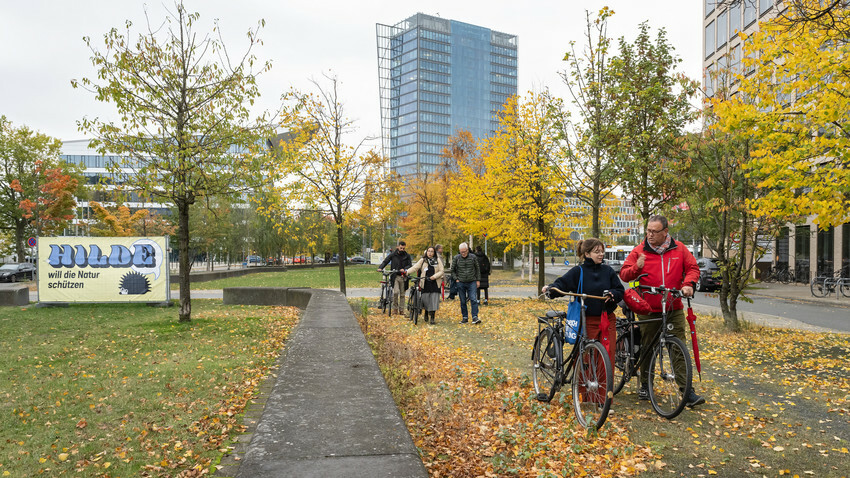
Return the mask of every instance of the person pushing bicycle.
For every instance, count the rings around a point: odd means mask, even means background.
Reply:
[[[684,297],[692,297],[695,286],[700,277],[700,271],[695,258],[683,243],[672,238],[668,232],[668,219],[661,215],[654,215],[649,218],[646,228],[646,240],[633,249],[624,262],[620,271],[620,278],[625,282],[631,281],[643,274],[647,275],[640,280],[642,285],[680,289]],[[681,298],[677,298],[672,301],[671,310],[668,315],[668,323],[673,325],[673,334],[684,342],[689,334]],[[652,313],[648,315],[636,314],[639,320],[644,320],[661,317],[662,313],[661,296],[648,294],[643,298],[651,305]],[[641,348],[649,347],[658,330],[660,322],[651,322],[641,326]],[[640,400],[648,400],[648,364],[645,359],[640,365],[640,380],[641,384],[638,396]],[[695,393],[692,386],[684,401],[689,408],[705,403],[705,399]],[[677,381],[684,378],[682,357],[678,357],[678,362],[674,359]],[[679,383],[680,390],[685,387],[685,383]]]
[[[390,278],[393,284],[393,296],[391,299],[391,307],[403,315],[405,310],[405,299],[404,295],[405,285],[404,275],[408,269],[412,266],[411,256],[405,250],[407,244],[403,241],[399,241],[396,249],[391,252],[376,269],[381,272],[387,264],[391,264],[391,269],[400,271],[400,273]]]

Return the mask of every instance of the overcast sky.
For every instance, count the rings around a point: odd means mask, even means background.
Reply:
[[[311,78],[321,79],[323,72],[333,72],[341,82],[340,91],[348,116],[357,121],[360,136],[380,136],[380,121],[375,23],[393,25],[418,11],[518,35],[518,86],[520,94],[546,87],[566,99],[568,94],[558,74],[567,66],[562,60],[570,41],[584,43],[585,10],[597,11],[606,4],[616,12],[609,22],[609,37],[633,40],[639,23],[647,19],[654,31],[664,27],[677,54],[683,59],[681,70],[695,80],[701,77],[702,23],[702,1],[636,0],[586,0],[516,1],[490,0],[368,1],[336,0],[327,1],[185,0],[188,10],[200,12],[202,25],[210,26],[213,19],[219,19],[230,52],[242,52],[247,45],[245,33],[263,18],[266,24],[260,35],[264,42],[256,51],[259,60],[272,60],[273,68],[260,79],[262,109],[277,110],[281,94],[293,86],[309,90]],[[91,54],[81,38],[89,35],[99,47],[103,35],[112,27],[121,28],[128,18],[137,27],[144,26],[145,8],[155,24],[164,18],[166,7],[173,11],[173,2],[122,0],[0,0],[0,113],[17,126],[23,125],[63,140],[86,138],[75,125],[83,116],[108,118],[113,114],[114,106],[97,102],[89,91],[71,88],[71,78],[93,77]]]

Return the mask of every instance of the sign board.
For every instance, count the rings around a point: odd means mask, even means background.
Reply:
[[[27,245],[30,247],[35,247],[37,242],[35,237],[30,237],[29,239],[28,237]]]
[[[386,256],[386,254],[378,252],[371,252],[370,255],[370,263],[375,266],[380,265]]]
[[[167,257],[168,237],[67,237],[38,237],[38,290],[40,302],[162,302],[170,300],[170,277]]]

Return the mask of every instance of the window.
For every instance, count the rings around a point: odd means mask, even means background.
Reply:
[[[741,4],[737,4],[729,8],[729,30],[730,38],[734,39],[734,37],[737,33],[741,31]]]
[[[716,0],[705,0],[705,16],[707,17],[710,13],[714,11],[715,7],[715,4]]]
[[[737,80],[734,75],[739,75],[743,73],[742,68],[742,46],[743,45],[739,44],[732,48],[731,56],[730,67],[732,78],[732,83],[735,83]]]
[[[705,70],[704,75],[705,93],[707,97],[711,97],[714,93],[712,73],[713,69],[713,64],[708,66]]]
[[[757,17],[756,10],[755,0],[745,0],[742,2],[743,8],[744,26],[747,27],[755,21]]]
[[[728,37],[728,31],[727,27],[728,23],[728,10],[718,15],[717,20],[717,27],[716,31],[717,37],[717,48],[719,49],[727,43]]]
[[[771,8],[773,4],[773,0],[759,0],[759,15],[764,15]]]
[[[708,58],[712,55],[715,50],[715,23],[713,20],[705,29],[705,57]]]

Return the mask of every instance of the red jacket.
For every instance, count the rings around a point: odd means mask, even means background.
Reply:
[[[656,253],[646,241],[634,248],[624,262],[620,271],[620,278],[627,283],[645,272],[649,275],[640,279],[641,285],[658,286],[679,289],[684,285],[694,287],[700,276],[700,271],[695,258],[683,243],[672,239],[670,248],[662,254]],[[661,312],[661,295],[655,294],[642,294],[645,300],[651,305],[654,312]],[[672,302],[672,310],[679,310],[684,308],[682,300],[678,298]],[[638,269],[636,263],[641,253],[645,254],[646,258],[643,268]]]

